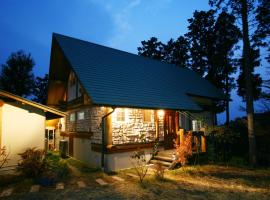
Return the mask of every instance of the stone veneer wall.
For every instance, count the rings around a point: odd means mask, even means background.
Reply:
[[[141,109],[126,109],[127,114],[126,117],[127,118],[125,122],[116,122],[116,111],[112,117],[112,136],[113,144],[120,144],[135,143],[142,142],[140,139],[140,135],[144,134],[146,137],[146,141],[150,142],[155,140],[156,131],[155,124],[154,110],[151,110],[151,122],[144,122],[143,116],[145,111]],[[93,133],[91,140],[92,143],[98,144],[102,144],[102,131],[101,124],[102,116],[106,115],[105,110],[107,110],[103,107],[90,107],[88,108],[80,109],[69,113],[67,117],[66,123],[66,127],[68,132],[89,132],[89,131]],[[74,112],[76,113],[76,119],[77,117],[77,113],[83,111],[84,111],[84,115],[85,119],[83,120],[75,120],[75,122],[70,122],[70,114]],[[162,141],[164,140],[164,132],[163,117],[158,117],[159,125],[159,140]]]
[[[150,142],[155,140],[156,131],[154,115],[154,110],[151,110],[151,121],[149,122],[145,122],[144,119],[144,110],[140,109],[125,109],[126,114],[126,118],[124,122],[120,122],[116,120],[116,116],[117,112],[114,113],[112,119],[112,126],[113,144],[121,144],[134,143],[143,142],[140,138],[141,135],[144,135],[147,142]],[[164,132],[163,129],[163,120],[159,120],[160,135],[160,139],[163,139]]]
[[[100,107],[91,107],[87,108],[81,109],[78,110],[69,112],[68,117],[67,115],[66,127],[68,132],[78,132],[79,135],[79,132],[92,132],[93,134],[92,139],[92,143],[96,143],[101,144],[101,140],[102,130],[100,125],[102,117],[105,114],[102,108]],[[77,113],[83,111],[84,113],[84,119],[82,120],[77,120]],[[71,113],[75,113],[76,117],[75,116],[76,120],[73,122],[70,121],[70,115]]]

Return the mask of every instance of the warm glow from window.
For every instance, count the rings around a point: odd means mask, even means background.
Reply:
[[[160,117],[160,118],[164,116],[165,114],[164,110],[158,110],[157,114],[158,112],[158,117]]]
[[[151,115],[152,117],[152,111],[150,110],[143,110],[143,114],[144,122],[151,122],[152,120]]]

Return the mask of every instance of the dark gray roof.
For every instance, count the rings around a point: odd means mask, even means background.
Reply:
[[[200,110],[200,107],[190,98],[189,94],[218,99],[224,98],[223,94],[207,81],[191,70],[140,56],[122,51],[80,40],[54,33],[53,38],[57,41],[64,55],[70,64],[85,89],[92,100],[94,104],[101,105],[124,106],[143,108],[173,109],[178,110]]]

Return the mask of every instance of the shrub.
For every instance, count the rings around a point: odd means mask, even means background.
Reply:
[[[189,159],[192,155],[192,135],[193,134],[189,133],[185,135],[183,140],[179,146],[176,142],[175,144],[176,150],[176,161],[180,163],[183,166],[187,164],[188,162],[188,157]]]
[[[163,166],[159,163],[155,163],[153,169],[154,169],[155,177],[156,179],[160,180],[164,180],[164,174],[165,170]]]
[[[148,169],[146,158],[145,151],[139,150],[137,151],[135,151],[131,157],[131,163],[135,169],[137,174],[139,177],[140,182],[142,183],[147,173]]]
[[[240,134],[237,129],[231,127],[223,126],[216,126],[212,128],[207,130],[208,135],[207,138],[207,144],[208,142],[207,148],[208,156],[210,161],[214,161],[227,162],[233,157],[231,156],[237,156],[240,151],[236,149],[244,148],[241,145],[241,139]]]
[[[0,147],[0,170],[4,165],[5,164],[9,161],[8,160],[9,152],[8,154],[5,146],[2,147]]]
[[[33,148],[29,148],[25,152],[18,154],[21,156],[21,160],[18,164],[18,170],[28,177],[35,178],[36,178],[44,172],[47,168],[48,166],[46,161],[45,163],[45,151],[40,149]]]

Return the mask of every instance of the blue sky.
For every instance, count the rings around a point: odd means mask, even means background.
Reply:
[[[137,47],[140,46],[140,41],[145,40],[154,35],[163,42],[167,41],[171,38],[176,38],[187,32],[187,19],[192,17],[194,10],[209,10],[208,0],[105,0],[79,0],[75,1],[69,0],[48,0],[44,1],[30,0],[25,1],[17,0],[9,0],[7,1],[0,1],[0,64],[5,62],[10,53],[21,49],[32,54],[36,64],[34,71],[36,75],[43,76],[44,73],[48,73],[52,33],[54,32],[74,37],[115,48],[134,53],[137,53]],[[233,93],[234,100],[231,104],[232,118],[244,115],[244,112],[239,112],[239,105],[241,100]],[[224,115],[219,115],[219,121],[224,121]]]

